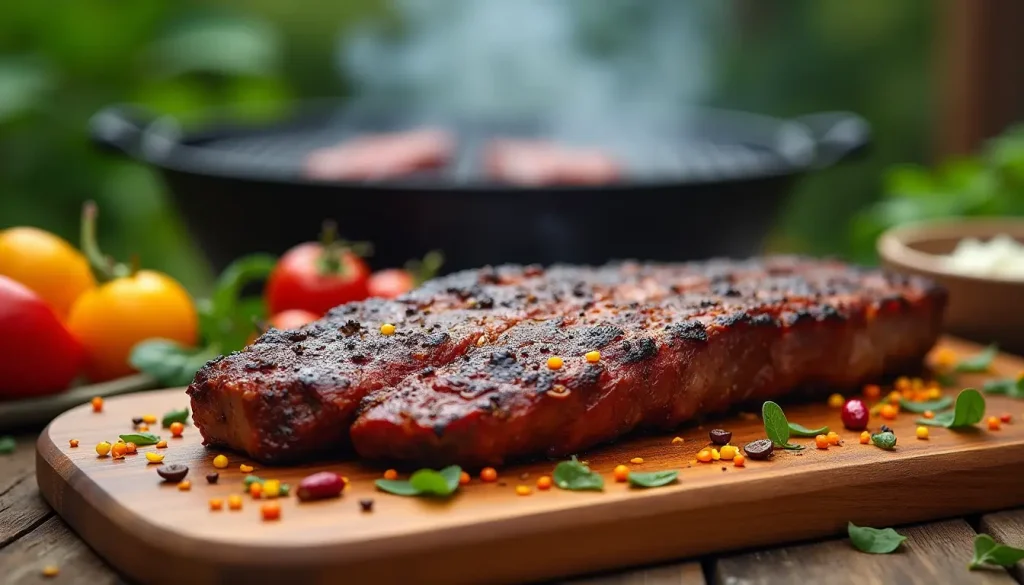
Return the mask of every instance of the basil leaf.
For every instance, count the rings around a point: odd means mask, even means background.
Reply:
[[[974,556],[969,565],[969,569],[975,569],[985,564],[1011,567],[1024,559],[1024,550],[1009,546],[996,543],[992,537],[986,534],[980,534],[975,537],[974,544]]]
[[[991,344],[977,354],[964,359],[955,365],[953,371],[963,373],[983,373],[988,371],[992,362],[998,353],[998,348],[997,344]]]
[[[14,452],[16,447],[16,442],[13,436],[0,436],[0,454],[10,454]]]
[[[800,437],[815,437],[820,434],[827,434],[830,430],[828,426],[823,426],[817,429],[810,429],[797,423],[788,422],[788,424],[791,435],[794,435]]]
[[[1024,376],[1017,379],[1012,378],[996,380],[990,380],[984,384],[983,391],[989,394],[1002,394],[1011,398],[1024,399]]]
[[[983,420],[985,409],[985,399],[977,390],[968,388],[964,390],[957,396],[953,410],[937,414],[934,419],[917,419],[917,424],[943,427],[953,429],[971,426]]]
[[[165,414],[162,419],[162,428],[169,428],[172,423],[177,422],[184,424],[186,424],[189,417],[189,412],[188,408],[183,408],[179,410],[173,410]]]
[[[802,446],[789,443],[790,431],[790,427],[782,408],[776,403],[771,401],[767,401],[763,404],[762,411],[762,415],[766,436],[778,447],[791,450],[799,450],[805,448]]]
[[[403,480],[395,480],[379,479],[375,481],[376,487],[381,490],[395,495],[406,496],[415,496],[420,494],[420,491],[412,485],[409,481]]]
[[[410,478],[409,483],[419,494],[443,496],[448,496],[455,492],[458,487],[461,468],[457,466],[449,466],[440,471],[436,471],[428,469],[422,469],[414,472]]]
[[[890,450],[894,449],[897,443],[897,439],[895,434],[886,430],[885,432],[878,433],[871,435],[872,443],[876,446],[885,450]]]
[[[907,538],[899,534],[891,528],[879,529],[868,527],[861,527],[849,522],[848,527],[848,535],[853,546],[862,552],[874,554],[885,554],[894,552]]]
[[[667,471],[645,472],[630,472],[628,475],[628,481],[631,486],[636,487],[649,488],[665,486],[676,481],[679,472],[676,470],[665,470]]]
[[[553,473],[554,482],[560,489],[573,491],[590,490],[602,491],[604,482],[602,476],[594,472],[587,466],[579,462],[574,455],[572,460],[558,463]]]
[[[119,438],[126,442],[130,442],[134,443],[138,446],[143,446],[156,444],[160,441],[160,437],[151,433],[132,433],[130,434],[125,434],[119,435]]]
[[[221,352],[228,352],[242,349],[253,334],[258,332],[257,322],[266,318],[265,303],[259,298],[241,298],[243,291],[249,284],[266,279],[276,265],[276,257],[265,254],[254,254],[237,259],[222,272],[215,285],[212,297],[197,303],[202,336],[208,344],[218,347]]]
[[[149,339],[135,345],[128,360],[135,368],[156,378],[159,382],[168,386],[185,386],[191,383],[197,371],[208,361],[219,354],[213,347],[201,348],[186,348],[175,342],[163,339]]]
[[[948,396],[943,396],[942,398],[931,401],[917,402],[901,399],[900,408],[907,411],[920,414],[926,411],[939,412],[947,409],[953,405],[954,399]]]

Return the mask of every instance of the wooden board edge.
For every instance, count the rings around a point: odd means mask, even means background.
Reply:
[[[162,558],[162,565],[182,563],[189,567],[190,583],[215,583],[229,577],[255,583],[294,579],[316,582],[324,575],[342,574],[363,580],[409,580],[425,574],[455,584],[475,581],[482,575],[499,583],[569,576],[745,548],[840,534],[848,521],[870,525],[902,524],[996,510],[1024,504],[1024,494],[1004,480],[1024,463],[1024,443],[1001,449],[998,460],[970,451],[957,451],[886,462],[871,472],[858,465],[834,469],[835,483],[805,486],[772,500],[769,507],[756,502],[790,477],[768,476],[756,486],[739,484],[712,485],[687,494],[682,502],[679,493],[613,500],[604,505],[510,518],[486,525],[469,525],[448,529],[442,539],[416,534],[344,546],[263,549],[220,543],[211,548],[208,541],[144,524],[80,471],[50,438],[48,426],[37,442],[37,478],[41,493],[76,532],[110,563],[134,580],[179,584],[180,573],[155,571],[152,558]],[[850,509],[850,517],[823,516],[818,509]],[[739,536],[724,529],[725,524],[748,526],[751,532]],[[495,555],[494,550],[515,551],[516,555]],[[945,505],[927,504],[928,500],[941,501]],[[388,562],[398,554],[403,562]]]

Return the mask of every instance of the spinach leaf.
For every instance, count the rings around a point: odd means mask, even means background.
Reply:
[[[422,469],[413,473],[409,480],[395,480],[379,479],[374,483],[378,489],[395,495],[408,496],[437,496],[446,497],[451,495],[458,489],[461,472],[461,467],[452,465],[439,471],[428,469]]]
[[[134,443],[138,446],[154,445],[160,441],[160,437],[151,433],[133,433],[129,434],[125,434],[119,435],[119,438],[126,442],[130,442]]]
[[[782,408],[776,403],[772,401],[767,401],[763,404],[762,411],[762,415],[766,436],[778,447],[793,450],[803,449],[803,446],[793,444],[789,443],[790,431],[790,427]]]
[[[665,470],[667,471],[645,472],[630,472],[628,475],[628,481],[631,486],[636,487],[649,488],[665,486],[676,481],[679,472],[675,470]]]
[[[853,546],[862,552],[876,554],[885,554],[894,552],[907,538],[899,534],[891,528],[879,529],[868,527],[861,527],[849,522],[848,527],[848,535]]]
[[[975,537],[974,544],[974,556],[970,562],[969,569],[973,570],[986,564],[1007,567],[1011,567],[1024,559],[1024,550],[1009,546],[996,543],[992,537],[986,534],[980,534]]]
[[[985,409],[985,399],[976,389],[965,389],[957,396],[953,410],[936,414],[935,419],[917,419],[917,424],[943,427],[953,429],[971,426],[983,420]]]
[[[205,363],[219,354],[215,348],[186,348],[173,341],[162,339],[151,339],[140,342],[133,348],[129,358],[131,365],[141,371],[151,375],[167,387],[190,385],[195,374]]]
[[[564,461],[557,464],[553,473],[554,482],[560,489],[574,491],[591,490],[602,491],[604,482],[602,476],[594,472],[587,466],[579,462],[574,455],[571,461]]]
[[[10,454],[14,452],[16,447],[16,442],[13,436],[0,436],[0,454]]]
[[[897,443],[896,435],[890,431],[885,431],[871,435],[871,440],[874,445],[885,450],[890,450],[894,449]]]
[[[919,402],[910,401],[906,399],[901,399],[900,408],[907,411],[920,414],[926,411],[939,412],[947,409],[953,405],[954,399],[948,396],[944,396],[936,400]]]
[[[1024,399],[1024,375],[1017,379],[1010,378],[1006,379],[990,380],[984,384],[983,391],[988,394],[1002,394],[1014,399]]]
[[[998,345],[992,344],[977,354],[971,357],[965,358],[955,365],[953,371],[963,373],[983,373],[988,371],[992,362],[998,353]]]
[[[789,422],[788,424],[791,435],[799,437],[815,437],[820,434],[827,434],[830,430],[828,426],[823,426],[817,429],[810,429],[797,423]]]
[[[162,419],[162,428],[169,428],[172,423],[178,422],[186,425],[189,417],[189,411],[188,407],[177,410],[173,410],[165,414]]]

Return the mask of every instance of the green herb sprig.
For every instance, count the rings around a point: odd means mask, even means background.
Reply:
[[[983,419],[985,411],[985,400],[981,393],[974,389],[967,388],[960,392],[956,399],[953,410],[939,413],[932,419],[919,418],[916,422],[918,424],[956,429],[973,426]]]
[[[189,417],[189,411],[188,407],[177,410],[172,410],[165,414],[162,419],[162,428],[169,428],[175,421],[186,425]]]
[[[428,469],[422,469],[413,473],[409,480],[397,480],[379,479],[374,483],[378,489],[395,495],[408,496],[424,496],[447,497],[453,494],[459,488],[459,479],[462,471],[460,467],[454,465],[443,468],[439,471]]]
[[[974,555],[968,566],[972,571],[985,565],[994,565],[1004,567],[1011,567],[1024,559],[1024,549],[1017,548],[997,543],[988,534],[978,534],[974,540]]]
[[[576,491],[594,490],[599,491],[603,490],[604,480],[602,476],[596,473],[573,456],[570,461],[564,461],[557,464],[553,473],[553,479],[556,486],[563,490]]]
[[[987,372],[998,353],[998,348],[997,344],[991,344],[977,354],[963,359],[954,366],[953,371],[959,373],[982,373]]]
[[[667,471],[644,472],[630,472],[627,477],[629,483],[632,487],[647,488],[659,487],[671,484],[676,481],[679,473],[677,470],[665,470]]]
[[[931,411],[935,413],[946,410],[952,406],[954,402],[953,398],[948,396],[944,396],[936,400],[917,402],[912,401],[902,398],[900,402],[900,409],[910,412],[921,414],[927,411]]]
[[[822,434],[826,434],[831,430],[827,425],[816,429],[811,429],[797,423],[789,422],[788,424],[791,436],[804,437],[808,437],[812,438]]]
[[[789,443],[790,433],[791,430],[790,425],[782,409],[778,404],[772,401],[767,401],[763,404],[762,411],[762,415],[766,436],[772,441],[775,446],[786,449],[795,450],[803,449],[803,446]]]
[[[160,441],[160,437],[151,433],[132,433],[130,434],[123,434],[119,435],[120,439],[126,442],[131,442],[139,446],[154,445]]]
[[[907,538],[891,528],[880,529],[869,527],[862,527],[848,522],[848,534],[852,545],[862,552],[874,554],[886,554],[894,552]]]
[[[1000,394],[1016,399],[1024,399],[1024,375],[1019,378],[1012,378],[995,380],[991,380],[985,383],[982,390],[987,394]]]
[[[16,447],[16,442],[13,436],[6,435],[4,436],[0,436],[0,454],[5,455],[10,454],[14,452]]]

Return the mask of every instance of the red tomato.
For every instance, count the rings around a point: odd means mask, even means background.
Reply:
[[[282,330],[296,329],[317,320],[319,316],[313,313],[307,311],[296,309],[290,309],[274,315],[268,320],[269,326]]]
[[[409,271],[402,269],[387,269],[373,273],[370,277],[368,284],[369,296],[374,297],[389,298],[394,298],[412,290],[415,286],[415,279]]]
[[[266,288],[266,298],[269,311],[272,315],[291,309],[300,309],[322,316],[330,309],[342,304],[367,298],[368,294],[367,283],[370,271],[365,262],[349,249],[332,250],[319,243],[309,242],[294,247],[283,255],[269,277]]]
[[[4,276],[0,276],[0,398],[21,398],[49,394],[65,390],[78,373],[84,357],[82,347],[65,327],[51,307],[27,287]]]

